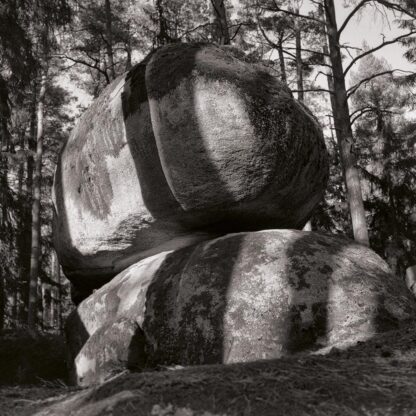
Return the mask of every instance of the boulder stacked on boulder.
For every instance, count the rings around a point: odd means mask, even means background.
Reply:
[[[110,85],[84,115],[61,153],[55,179],[55,245],[66,274],[82,297],[99,288],[79,304],[68,320],[67,331],[74,381],[81,386],[99,382],[121,368],[143,368],[161,365],[182,365],[237,362],[276,358],[286,354],[354,344],[415,314],[416,305],[404,286],[390,274],[386,265],[375,253],[344,238],[286,229],[302,227],[323,195],[328,173],[328,159],[320,127],[310,113],[292,97],[291,92],[263,67],[248,63],[232,49],[202,44],[179,44],[163,47]]]
[[[321,131],[316,121],[292,96],[289,90],[265,69],[238,59],[232,51],[211,45],[178,44],[161,49],[111,84],[84,114],[61,153],[55,178],[55,246],[66,275],[78,289],[87,293],[103,284],[130,265],[153,254],[205,240],[227,232],[254,230],[266,228],[302,228],[323,195],[328,175],[328,160]]]

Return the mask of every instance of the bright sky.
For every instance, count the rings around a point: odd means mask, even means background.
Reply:
[[[405,32],[400,29],[395,21],[398,15],[395,16],[391,11],[387,11],[382,8],[376,9],[373,5],[368,5],[349,22],[341,37],[341,42],[352,46],[361,47],[364,40],[372,47],[378,45],[383,39],[383,33],[387,41]],[[393,44],[383,48],[376,53],[377,56],[385,58],[393,68],[416,71],[416,65],[408,62],[403,56],[405,50],[400,44]],[[338,28],[342,23],[351,11],[354,6],[344,7],[345,0],[335,0]],[[84,91],[73,85],[71,87],[72,92],[78,99],[78,103],[88,107],[90,101],[90,97],[86,95]],[[301,12],[306,14],[313,6],[311,0],[303,0],[301,8]],[[238,0],[229,0],[234,7],[239,3]],[[64,84],[71,83],[68,78]],[[348,3],[354,3],[354,1],[349,0]],[[343,67],[347,64],[346,60]]]
[[[381,8],[378,11],[373,5],[368,5],[350,21],[341,37],[341,43],[347,43],[351,46],[356,46],[361,47],[364,40],[372,47],[380,44],[383,40],[383,33],[386,40],[394,38],[406,32],[399,28],[395,21],[399,15]],[[416,65],[412,64],[403,57],[405,50],[400,44],[393,44],[384,47],[375,53],[376,56],[385,58],[393,68],[397,68],[405,70],[416,70]],[[343,7],[344,0],[335,0],[338,26],[339,28],[353,7]]]

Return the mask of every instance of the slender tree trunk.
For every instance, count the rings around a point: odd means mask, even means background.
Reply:
[[[339,42],[337,36],[337,27],[334,2],[333,0],[325,0],[325,12],[329,50],[333,76],[334,88],[334,101],[335,109],[334,118],[337,138],[343,169],[346,187],[354,237],[356,241],[364,245],[369,245],[369,241],[362,195],[359,173],[357,168],[353,145],[353,137],[349,114],[349,109],[346,90],[345,79],[343,72],[342,59]]]
[[[158,14],[159,24],[159,32],[157,35],[157,40],[156,38],[157,46],[167,45],[166,44],[172,43],[172,39],[169,33],[169,28],[167,20],[166,20],[164,7],[163,0],[156,0],[156,9]]]
[[[23,182],[22,190],[23,204],[24,204],[20,227],[22,235],[21,242],[19,249],[20,261],[20,270],[18,300],[16,304],[18,320],[22,323],[27,322],[27,316],[29,296],[30,276],[31,249],[32,239],[32,209],[33,175],[35,166],[33,154],[36,153],[37,139],[36,141],[37,103],[38,97],[37,93],[38,85],[37,79],[35,78],[32,85],[32,94],[30,110],[29,134],[25,142],[25,149],[29,151],[26,161],[26,181]]]
[[[35,168],[33,182],[32,222],[31,260],[30,265],[29,290],[28,313],[28,327],[35,330],[36,324],[37,312],[38,290],[39,261],[40,255],[40,231],[41,187],[42,164],[43,146],[44,111],[44,102],[46,90],[47,72],[46,69],[41,76],[40,91],[38,100],[37,117],[37,142]]]
[[[287,79],[285,63],[284,55],[283,50],[283,33],[281,32],[279,33],[278,42],[278,53],[279,59],[280,71],[281,81],[286,84],[287,83]]]
[[[106,27],[106,45],[110,72],[111,78],[113,81],[116,77],[114,65],[113,48],[113,42],[112,25],[111,4],[110,0],[105,0],[105,5]]]
[[[42,282],[42,315],[43,319],[42,326],[45,330],[49,330],[53,329],[53,313],[52,286],[50,282]]]
[[[302,54],[301,31],[299,21],[299,19],[295,19],[295,37],[296,59],[296,63],[297,85],[297,89],[298,91],[297,95],[299,101],[304,102],[303,81],[303,67]],[[295,13],[299,14],[299,9],[295,9]]]
[[[126,51],[127,55],[126,64],[125,70],[128,71],[132,68],[132,51],[130,37],[126,43]]]
[[[36,134],[37,100],[37,89],[38,87],[36,78],[33,83],[33,88],[30,115],[31,113],[30,124],[30,132],[27,147],[29,151],[29,155],[27,159],[27,175],[26,188],[28,193],[32,191],[33,181],[33,177],[34,159],[31,153],[36,151]]]
[[[14,309],[13,312],[13,318],[17,328],[21,321],[20,308],[20,304],[21,299],[20,294],[22,283],[27,277],[28,273],[27,260],[26,262],[28,250],[25,250],[25,243],[27,239],[26,217],[27,209],[27,185],[25,180],[26,164],[26,160],[19,161],[18,178],[18,193],[19,209],[17,237],[18,263],[18,279],[15,283],[15,290],[13,304]],[[20,133],[20,146],[22,150],[26,150],[25,129],[24,127]]]
[[[10,119],[9,94],[6,82],[0,72],[0,248],[4,248],[1,252],[6,252],[6,235],[5,231],[8,227],[8,217],[7,213],[9,201],[8,165],[7,157],[2,154],[3,151],[8,152],[10,147],[10,137],[8,125]],[[1,264],[0,269],[0,331],[5,327],[6,315],[6,290],[7,290],[5,277],[7,272]]]
[[[0,269],[0,330],[1,332],[4,328],[5,324],[5,283],[1,268]]]
[[[53,328],[60,331],[61,327],[61,315],[61,288],[60,267],[58,258],[56,252],[53,250],[51,254],[52,255],[51,274],[51,278],[54,283],[51,289],[51,303],[52,301],[51,310],[51,320]]]
[[[56,259],[56,268],[55,279],[57,283],[56,300],[57,309],[56,312],[57,319],[57,323],[56,325],[59,330],[60,334],[63,330],[63,319],[62,314],[63,310],[62,301],[62,282],[60,269],[60,265],[56,254],[55,253]]]
[[[295,19],[295,38],[296,60],[297,87],[298,92],[297,95],[299,101],[303,103],[304,101],[304,96],[303,87],[304,89],[303,80],[303,67],[302,52],[301,31],[299,21],[299,19]],[[312,223],[309,219],[304,226],[302,231],[312,231]],[[299,7],[294,12],[299,14]]]
[[[225,3],[224,5],[225,0],[211,0],[214,18],[213,35],[214,41],[221,45],[230,45],[230,39],[227,20],[226,14]]]

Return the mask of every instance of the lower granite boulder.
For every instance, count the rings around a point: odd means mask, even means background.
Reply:
[[[134,320],[122,317],[114,321],[107,322],[90,336],[83,346],[81,350],[77,355],[73,364],[73,369],[75,372],[71,374],[71,378],[77,385],[86,386],[93,384],[105,382],[108,378],[126,369],[132,370],[144,368],[145,364],[145,354],[144,352],[145,340],[142,330]]]
[[[112,322],[125,319],[135,323],[142,331],[138,340],[138,332],[133,330],[126,331],[126,336],[120,336],[129,351],[135,351],[128,358],[137,367],[178,364],[184,365],[243,362],[276,358],[299,352],[311,352],[324,348],[348,346],[368,339],[376,334],[396,327],[399,322],[415,317],[416,302],[402,282],[391,274],[385,262],[371,250],[342,237],[291,230],[269,230],[257,232],[232,234],[175,251],[162,253],[137,263],[120,274],[81,303],[68,321],[67,333],[74,369],[75,379],[79,384],[88,359],[98,358],[81,384],[91,384],[104,378],[107,357],[114,363],[114,354],[99,354],[114,329]],[[126,357],[128,351],[119,352]],[[104,330],[109,325],[113,330]]]

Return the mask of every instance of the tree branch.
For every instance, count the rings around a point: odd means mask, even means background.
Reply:
[[[260,23],[259,19],[257,19],[258,27],[260,30],[262,34],[265,39],[269,44],[271,46],[276,49],[279,49],[279,45],[272,41],[266,34]]]
[[[229,41],[234,40],[234,39],[237,35],[242,26],[250,26],[254,25],[252,23],[248,23],[242,22],[237,25],[237,29],[235,31],[233,35],[230,39],[231,40]],[[232,27],[234,26],[229,26],[229,30]]]
[[[367,3],[368,3],[373,0],[361,0],[357,5],[350,13],[346,18],[339,29],[338,29],[336,37],[338,41],[339,41],[341,33],[345,28],[354,15]]]
[[[364,52],[360,55],[356,56],[350,63],[344,71],[344,76],[347,76],[346,75],[355,63],[360,59],[384,47],[384,46],[398,42],[400,40],[410,36],[414,34],[416,34],[416,31],[411,31],[403,35],[397,37],[388,41],[384,41],[380,44],[379,45]]]
[[[328,89],[320,88],[315,88],[317,89],[312,88],[311,89],[293,90],[290,91],[295,92],[326,92],[330,94],[334,94],[334,91]]]
[[[398,4],[392,3],[391,1],[381,0],[374,0],[378,3],[386,7],[387,8],[398,11],[405,14],[410,17],[414,19],[416,19],[416,14],[410,11],[405,7],[403,7]]]
[[[76,64],[81,64],[97,71],[104,75],[108,84],[110,81],[108,75],[106,71],[101,69],[98,65],[99,61],[92,58],[88,55],[91,59],[95,61],[94,65],[88,62],[81,59],[76,59],[64,54],[60,56],[71,61],[75,63]]]
[[[351,125],[352,125],[362,116],[367,113],[371,112],[380,111],[381,113],[390,114],[400,114],[398,113],[390,110],[384,109],[379,109],[376,107],[372,106],[368,106],[357,110],[353,112],[350,116],[350,121]],[[355,116],[352,120],[351,118],[354,114]]]
[[[398,69],[391,69],[393,70],[388,70],[377,73],[374,74],[361,80],[356,84],[348,89],[347,92],[347,98],[348,98],[353,94],[354,94],[359,87],[377,77],[389,74],[394,74],[392,73],[400,71],[398,72],[413,73],[411,74],[415,73],[411,71],[406,71]]]
[[[299,18],[310,20],[321,24],[324,25],[326,24],[325,21],[316,18],[312,16],[302,14],[298,13],[288,10],[280,8],[280,6],[275,2],[277,1],[273,1],[275,6],[274,8],[272,7],[267,7],[261,6],[259,7],[263,10],[278,12],[279,12]]]
[[[213,24],[214,23],[208,22],[198,25],[197,26],[182,33],[178,38],[179,39],[180,39],[189,34],[202,28],[204,28]]]
[[[309,49],[302,48],[300,49],[302,52],[306,52],[321,55],[325,56],[329,56],[330,55],[324,52],[311,50]],[[295,50],[298,48],[292,47],[285,47],[286,50]]]

